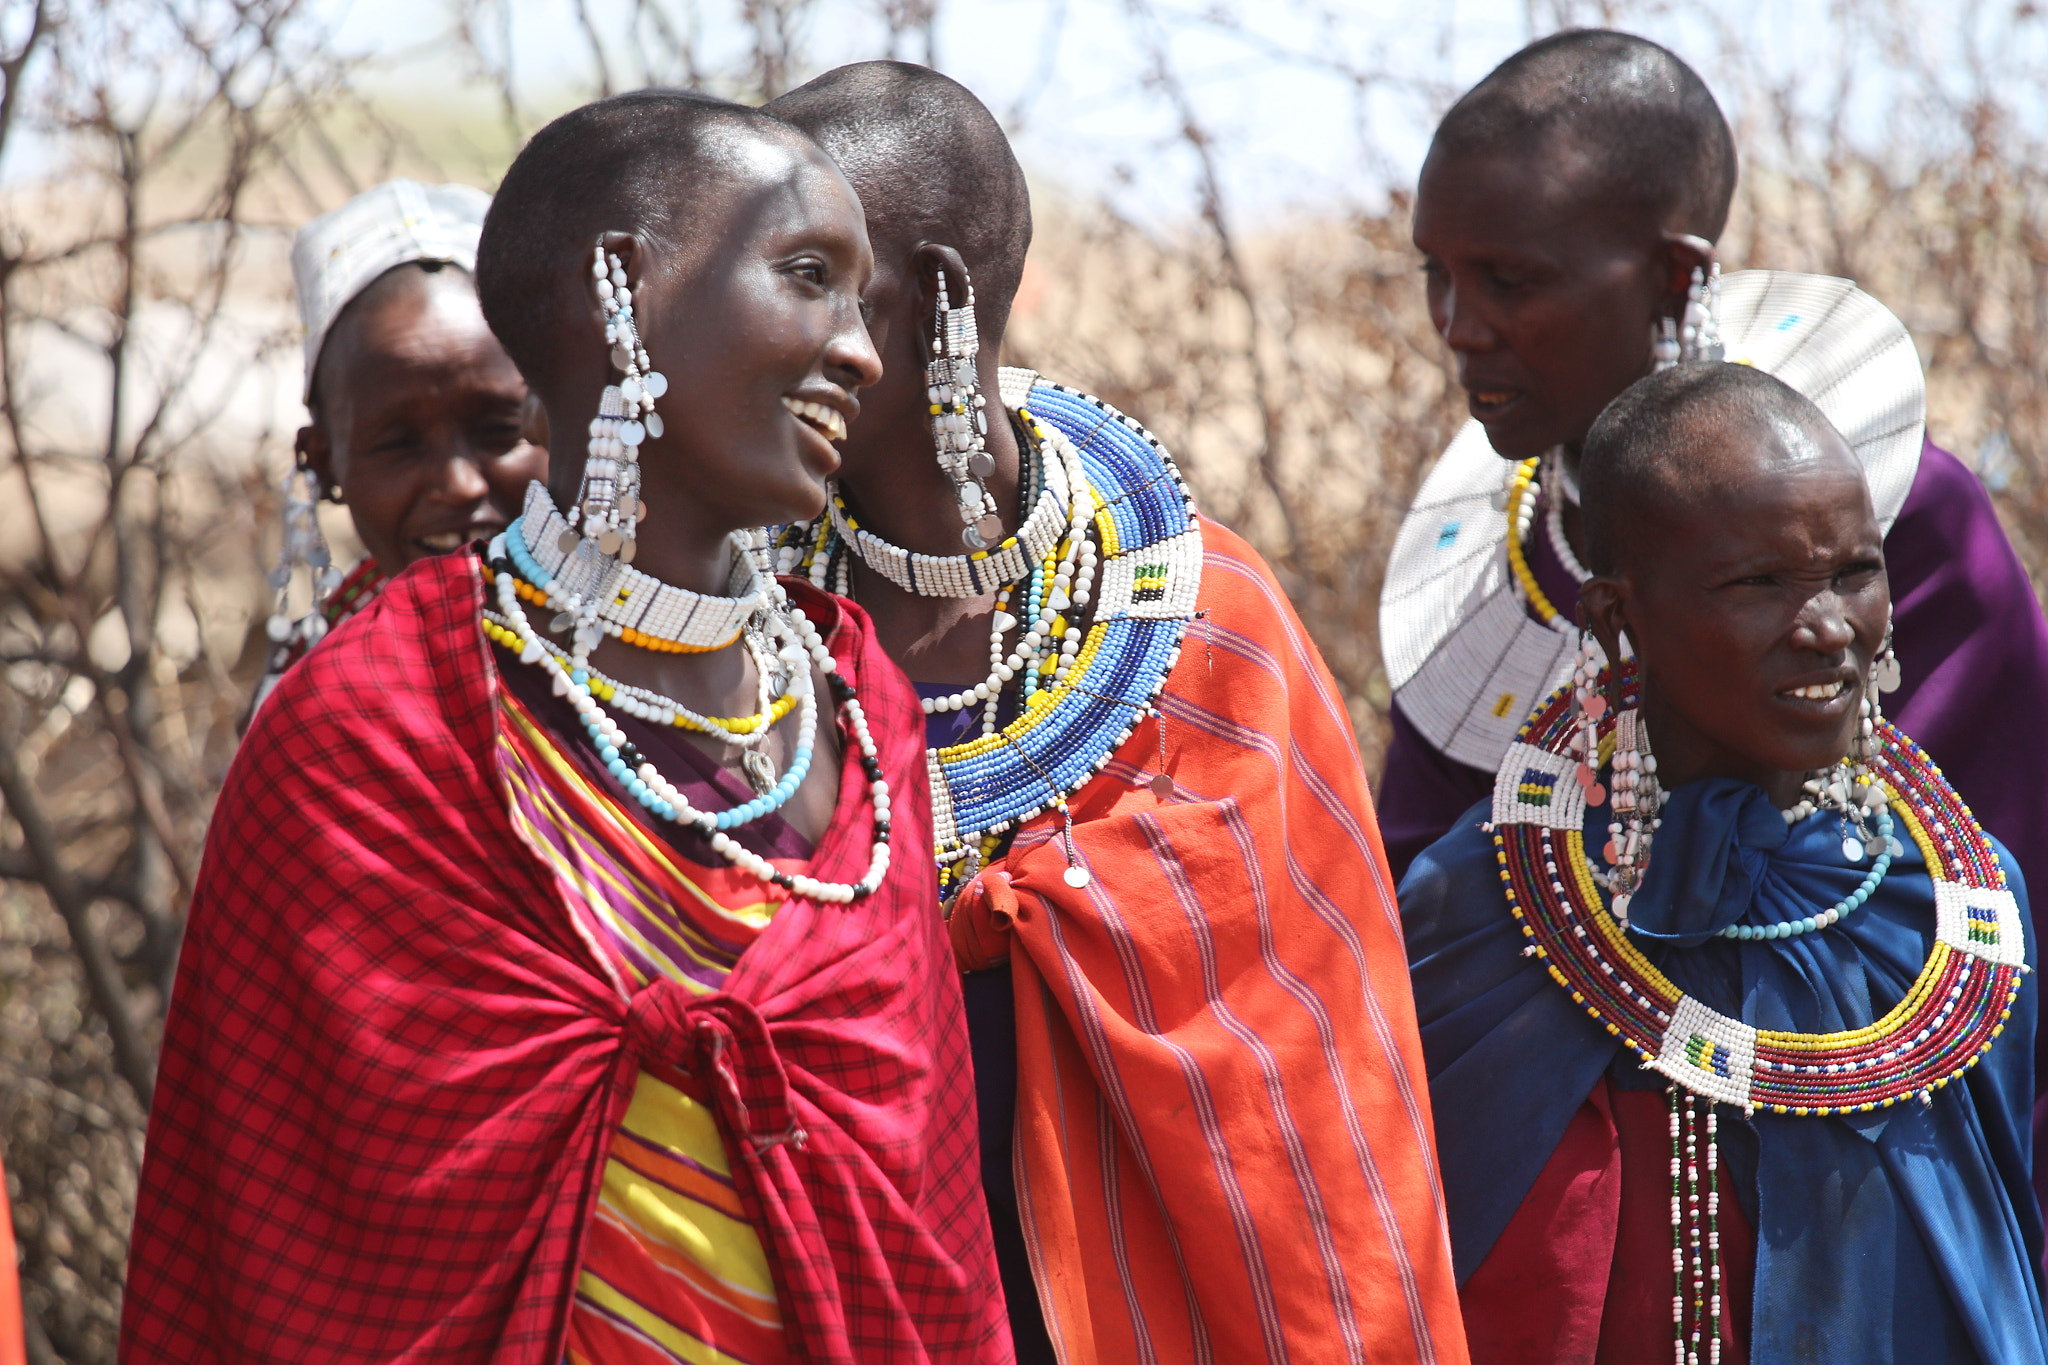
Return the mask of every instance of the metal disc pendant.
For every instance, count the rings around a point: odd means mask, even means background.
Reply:
[[[610,358],[613,368],[622,372],[628,371],[632,367],[633,356],[631,351],[623,345],[618,345],[613,348]]]
[[[1874,677],[1880,692],[1888,694],[1896,691],[1902,683],[1902,669],[1895,656],[1889,656],[1879,660],[1874,670]]]
[[[984,451],[977,451],[968,457],[968,467],[971,473],[979,478],[986,479],[992,476],[995,471],[995,463],[992,456]]]
[[[991,543],[1000,539],[1002,534],[1001,520],[992,514],[981,518],[976,524],[976,528],[980,533],[985,543]]]
[[[1160,799],[1165,799],[1173,795],[1175,788],[1174,779],[1163,771],[1152,778],[1149,785],[1153,794]]]
[[[1087,886],[1091,879],[1089,872],[1084,868],[1078,865],[1070,865],[1064,872],[1064,879],[1067,885],[1073,888],[1079,889]]]
[[[660,414],[650,411],[643,417],[642,422],[647,436],[658,439],[663,436],[665,429],[665,424]]]
[[[554,616],[549,627],[550,633],[559,634],[569,631],[575,624],[575,618],[573,614],[568,612],[562,612]]]
[[[1887,839],[1880,835],[1872,835],[1864,844],[1865,851],[1874,858],[1883,854],[1887,851]]]
[[[597,547],[600,553],[607,556],[617,555],[623,543],[622,537],[615,530],[607,529],[600,533],[597,539]]]
[[[1853,863],[1862,861],[1865,855],[1863,841],[1853,835],[1848,835],[1843,838],[1841,847],[1844,855],[1847,860]]]
[[[573,554],[580,542],[580,537],[574,529],[566,529],[557,536],[557,549],[564,554]]]
[[[1608,794],[1605,788],[1600,784],[1596,782],[1585,788],[1585,800],[1588,805],[1596,808],[1605,804]]]
[[[745,776],[757,794],[765,795],[775,788],[777,778],[773,763],[766,754],[750,748],[742,754],[742,766]]]
[[[637,550],[637,540],[631,539],[624,539],[620,549],[618,557],[622,563],[630,564],[635,557]]]
[[[986,548],[986,539],[976,525],[969,525],[963,529],[961,536],[963,543],[971,549],[977,550]]]

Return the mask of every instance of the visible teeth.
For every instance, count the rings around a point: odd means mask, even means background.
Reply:
[[[451,531],[419,537],[417,543],[436,553],[444,553],[458,549],[467,542],[468,537],[465,532]]]
[[[822,404],[783,396],[782,402],[796,416],[817,428],[830,440],[836,441],[845,439],[847,431],[844,417],[839,411]]]
[[[1843,692],[1844,684],[1838,680],[1831,683],[1806,686],[1790,690],[1789,695],[1805,699],[1825,701],[1833,698]]]

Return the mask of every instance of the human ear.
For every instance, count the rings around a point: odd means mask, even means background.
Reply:
[[[1581,624],[1593,633],[1610,664],[1618,663],[1621,657],[1620,640],[1627,628],[1628,587],[1621,579],[1607,574],[1588,579],[1580,588],[1579,599]]]
[[[916,284],[916,305],[918,344],[922,362],[931,360],[934,322],[936,317],[940,280],[943,274],[949,306],[957,308],[964,304],[971,289],[971,280],[963,258],[954,246],[925,242],[913,255]]]
[[[333,452],[331,442],[324,428],[316,423],[300,428],[294,437],[294,448],[298,466],[312,471],[318,480],[323,496],[332,501],[341,502],[339,480],[333,469]]]
[[[1668,231],[1662,234],[1657,259],[1659,294],[1658,316],[1683,320],[1690,285],[1695,271],[1708,272],[1717,260],[1717,251],[1713,244],[1696,235]]]

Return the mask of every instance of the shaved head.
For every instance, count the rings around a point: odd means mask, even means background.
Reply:
[[[1682,232],[1716,242],[1725,225],[1736,181],[1737,161],[1732,133],[1710,91],[1694,71],[1670,51],[1645,39],[1608,30],[1569,30],[1530,44],[1505,61],[1452,106],[1435,135],[1430,156],[1511,153],[1573,158],[1587,179],[1584,188],[1648,219],[1659,229]]]
[[[841,168],[863,201],[878,257],[904,254],[929,241],[957,248],[972,277],[982,329],[989,336],[1000,335],[1019,284],[1032,233],[1030,202],[1024,174],[1001,128],[982,102],[961,84],[924,66],[892,61],[873,61],[838,67],[768,103],[765,110],[810,135]]]
[[[1711,500],[1711,494],[1759,468],[1775,469],[1845,461],[1861,478],[1861,465],[1827,418],[1810,400],[1772,375],[1747,365],[1696,361],[1643,378],[1613,401],[1593,425],[1582,450],[1580,480],[1588,567],[1597,575],[1621,574],[1662,539],[1660,532]]]
[[[536,384],[547,371],[552,342],[565,322],[563,308],[581,304],[587,279],[596,240],[605,231],[628,231],[686,259],[691,254],[697,207],[711,187],[754,174],[759,157],[775,154],[767,144],[802,144],[800,134],[758,110],[694,92],[651,88],[594,102],[558,118],[535,134],[508,170],[485,221],[478,250],[477,289],[485,317],[516,364]]]

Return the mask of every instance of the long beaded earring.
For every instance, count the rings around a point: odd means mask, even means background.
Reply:
[[[1704,270],[1697,267],[1693,270],[1683,322],[1680,328],[1682,358],[1688,361],[1722,361],[1725,353],[1718,326],[1718,312],[1721,284],[1719,263],[1715,261]]]
[[[299,643],[309,646],[324,635],[327,623],[320,607],[340,583],[341,575],[334,565],[317,517],[322,490],[319,477],[311,468],[300,464],[287,476],[283,509],[283,532],[278,563],[267,578],[275,594],[274,609],[266,624],[266,633],[273,643],[286,644],[296,631],[304,637]],[[289,596],[294,571],[301,566],[309,570],[312,596],[311,609],[304,618],[290,616]]]
[[[1573,775],[1583,789],[1588,806],[1597,807],[1605,803],[1608,794],[1598,781],[1598,722],[1606,713],[1607,701],[1597,684],[1602,661],[1601,653],[1589,630],[1582,623],[1572,673],[1574,722],[1569,744],[1571,753],[1578,759]]]
[[[933,436],[940,466],[953,481],[963,526],[962,541],[971,549],[985,549],[1001,537],[1001,524],[994,501],[984,482],[994,472],[994,463],[986,448],[986,404],[979,388],[977,364],[979,345],[972,283],[963,270],[964,304],[952,307],[944,268],[938,274],[932,355],[926,369]]]
[[[611,365],[624,376],[618,384],[605,386],[596,418],[592,419],[582,480],[561,548],[572,553],[575,535],[594,540],[600,553],[630,564],[636,553],[637,526],[647,513],[640,495],[639,449],[646,439],[663,435],[664,425],[654,403],[667,392],[667,379],[654,369],[637,333],[628,279],[621,259],[599,244],[594,251],[592,271],[605,322]]]
[[[1678,334],[1677,320],[1668,316],[1660,318],[1652,330],[1653,369],[1656,373],[1667,370],[1678,364],[1682,354]]]
[[[1655,831],[1661,826],[1661,790],[1656,776],[1657,764],[1639,708],[1631,708],[1617,712],[1613,764],[1613,818],[1609,825],[1610,840],[1604,852],[1614,869],[1611,907],[1616,921],[1625,927],[1630,902],[1640,886],[1649,861]]]

